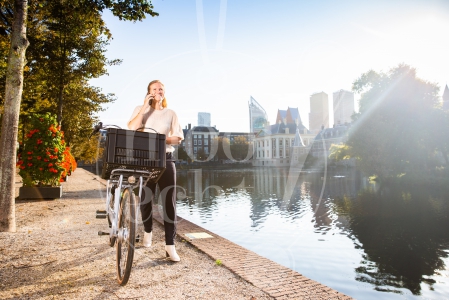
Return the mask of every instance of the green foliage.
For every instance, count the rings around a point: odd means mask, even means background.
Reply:
[[[189,160],[189,156],[188,155],[184,148],[183,148],[180,146],[176,147],[177,154],[176,152],[176,155],[178,155],[174,157],[176,157],[180,160],[188,161]]]
[[[334,160],[339,161],[346,159],[349,159],[351,156],[351,149],[348,145],[342,144],[332,144],[329,150],[330,154],[329,153],[329,158]]]
[[[196,154],[196,156],[197,160],[201,161],[205,161],[208,157],[208,156],[205,152],[203,148],[199,148]]]
[[[235,137],[233,142],[230,146],[232,155],[234,159],[239,160],[249,159],[253,156],[248,152],[252,153],[252,144],[248,143],[247,138],[244,136],[238,136],[236,137]]]
[[[216,137],[213,142],[215,146],[216,144],[217,150],[216,157],[220,160],[225,160],[229,159],[224,151],[225,148],[229,149],[230,145],[230,142],[228,138],[224,137]]]
[[[432,158],[438,145],[439,149],[447,152],[447,144],[442,143],[442,138],[435,132],[435,126],[444,126],[449,119],[443,117],[438,120],[438,125],[435,125],[434,115],[439,114],[437,106],[439,88],[434,84],[425,81],[416,77],[416,70],[406,65],[400,65],[386,74],[369,71],[356,80],[353,85],[353,90],[362,94],[360,101],[360,112],[353,117],[355,121],[349,132],[349,138],[344,148],[336,149],[335,156],[341,156],[344,150],[352,157],[357,158],[359,166],[369,175],[374,174],[380,179],[396,176],[403,173],[428,171],[438,165],[438,161]]]
[[[98,159],[102,157],[103,155],[104,148],[100,146],[99,141],[99,133],[95,136],[93,136],[89,139],[86,138],[80,139],[80,143],[76,144],[76,146],[72,152],[73,156],[78,160],[81,160],[88,164],[95,163]]]
[[[222,261],[219,259],[218,258],[215,262],[215,263],[217,266],[221,266],[222,265]]]
[[[30,43],[26,53],[27,64],[24,70],[24,83],[19,126],[24,140],[25,130],[28,126],[28,116],[38,113],[49,112],[58,116],[59,123],[66,134],[66,141],[73,151],[77,151],[76,147],[82,147],[92,127],[97,121],[95,115],[105,109],[101,106],[115,100],[114,94],[105,94],[98,88],[94,87],[89,84],[90,79],[99,77],[107,74],[107,67],[121,63],[119,59],[106,59],[106,48],[112,38],[111,33],[102,18],[102,14],[105,10],[109,10],[121,20],[136,21],[141,21],[146,15],[157,16],[150,1],[144,0],[100,0],[96,1],[82,0],[47,1],[28,0],[28,11],[27,36]],[[0,0],[0,114],[3,109],[3,101],[6,66],[13,13],[14,0]]]
[[[55,116],[48,114],[38,114],[29,117],[29,127],[24,144],[20,147],[21,151],[18,155],[18,160],[17,164],[20,170],[19,173],[23,180],[24,186],[54,186],[59,185],[59,180],[64,170],[62,163],[64,159],[65,143],[63,138],[63,134],[57,124]]]

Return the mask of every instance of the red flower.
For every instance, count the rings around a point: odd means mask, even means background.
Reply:
[[[40,167],[39,170],[42,171],[44,169]]]
[[[44,161],[46,162],[50,161],[48,159],[44,158]]]
[[[28,160],[31,160],[33,158],[30,156],[29,155]]]
[[[38,145],[43,143],[41,139],[37,139],[37,143]]]
[[[40,160],[41,160],[41,156],[37,156],[37,159]]]
[[[33,153],[30,151],[26,153],[29,155],[31,155]]]
[[[17,163],[17,165],[22,165],[23,163],[22,159],[21,161],[20,159]]]
[[[21,170],[25,169],[25,166],[21,165],[23,166],[20,166],[20,169],[23,169]]]
[[[48,167],[52,167],[53,165],[53,163],[49,163],[48,166]]]
[[[26,164],[30,167],[34,164],[31,163]]]

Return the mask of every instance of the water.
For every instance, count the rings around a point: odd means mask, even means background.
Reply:
[[[393,187],[381,190],[354,170],[324,173],[309,173],[291,172],[289,177],[288,169],[262,168],[254,168],[242,170],[178,170],[178,214],[184,218],[276,262],[337,290],[358,299],[443,299],[449,296],[449,233],[447,229],[449,224],[449,198],[442,193],[417,189],[409,191],[398,190]]]

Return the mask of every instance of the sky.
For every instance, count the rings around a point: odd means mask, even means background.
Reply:
[[[105,55],[110,59],[123,59],[121,65],[108,67],[109,75],[89,81],[93,86],[100,87],[103,93],[115,93],[116,101],[107,105],[98,118],[105,124],[113,124],[125,128],[135,106],[143,104],[148,83],[157,78],[165,84],[168,107],[176,112],[183,128],[197,125],[199,112],[210,112],[211,124],[220,131],[249,132],[248,102],[251,95],[266,110],[270,123],[274,125],[278,109],[285,110],[289,107],[298,108],[304,125],[308,128],[309,101],[312,94],[324,91],[329,97],[329,110],[332,112],[332,94],[340,89],[351,90],[354,81],[367,71],[386,72],[402,63],[416,68],[418,77],[438,85],[441,97],[449,78],[449,0],[378,0],[374,1],[330,0],[307,1],[303,0],[153,0],[154,10],[159,13],[158,17],[148,17],[140,23],[120,21],[109,12],[104,12],[103,17],[113,37]],[[356,109],[360,95],[355,94]],[[329,124],[334,124],[331,112]]]

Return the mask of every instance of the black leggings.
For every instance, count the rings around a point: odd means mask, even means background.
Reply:
[[[176,222],[177,224],[176,215],[176,170],[174,161],[169,160],[167,159],[166,164],[166,169],[157,183],[159,187],[160,194],[159,198],[163,208],[163,216],[165,232],[165,239],[166,245],[174,245],[174,241],[176,234]],[[153,222],[152,213],[153,203],[156,187],[156,183],[152,183],[148,182],[146,187],[142,191],[142,199],[140,207],[145,232],[152,232]],[[171,153],[167,153],[167,158],[172,158],[171,157]]]

